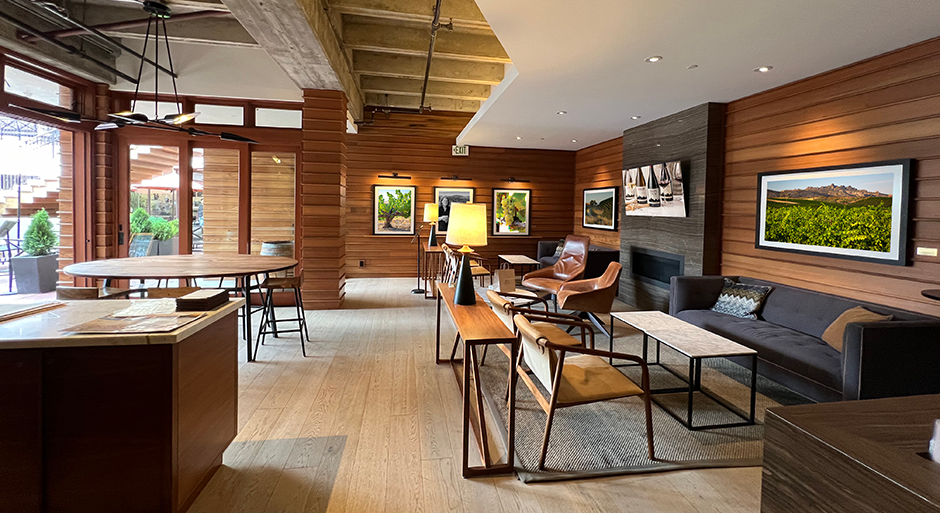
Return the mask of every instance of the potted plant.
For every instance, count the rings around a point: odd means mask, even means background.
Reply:
[[[47,211],[43,209],[31,216],[31,223],[24,235],[22,247],[27,256],[14,257],[11,262],[18,293],[44,293],[54,291],[56,287],[58,266],[57,253],[53,252],[59,241],[55,233]]]
[[[156,254],[161,255],[174,255],[179,254],[179,241],[178,237],[179,229],[179,222],[175,219],[170,221],[157,217],[150,217],[151,232],[154,238],[156,249]]]

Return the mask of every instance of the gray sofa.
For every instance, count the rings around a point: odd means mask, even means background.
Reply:
[[[940,319],[907,311],[746,277],[728,277],[741,283],[772,286],[756,321],[710,311],[723,286],[723,276],[672,277],[669,314],[756,350],[758,354],[758,373],[767,377],[809,398],[819,402],[940,393]],[[839,352],[820,338],[828,326],[845,311],[860,305],[876,313],[893,315],[894,319],[886,322],[848,324],[845,332],[843,352]]]

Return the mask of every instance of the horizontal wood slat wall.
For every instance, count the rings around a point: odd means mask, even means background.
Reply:
[[[288,152],[252,152],[251,161],[252,174],[251,179],[251,254],[261,254],[262,242],[279,241],[294,241],[295,205],[295,154]]]
[[[361,126],[358,134],[348,136],[347,247],[348,273],[350,277],[397,277],[416,276],[416,248],[409,236],[374,236],[372,224],[372,184],[417,186],[416,214],[418,226],[422,224],[424,204],[433,202],[433,187],[474,187],[476,203],[486,203],[488,223],[492,223],[492,188],[531,189],[530,237],[489,237],[487,246],[476,249],[498,267],[497,254],[524,254],[535,257],[538,240],[559,239],[571,233],[572,191],[574,184],[575,152],[471,147],[469,157],[451,157],[451,147],[460,131],[470,119],[470,115],[461,113],[394,114],[388,119],[376,112],[375,124]],[[394,173],[412,177],[412,180],[381,180],[378,175]],[[455,174],[474,181],[453,181],[440,179]],[[528,183],[508,183],[508,177],[532,181]],[[424,242],[430,229],[426,226],[422,232]]]
[[[577,151],[575,167],[574,216],[574,234],[591,237],[592,244],[620,250],[620,231],[611,231],[586,228],[582,227],[583,211],[583,191],[588,188],[622,186],[623,138],[620,137]],[[620,206],[616,215],[622,221]],[[622,189],[618,192],[622,203]]]
[[[74,262],[74,221],[72,200],[73,194],[74,159],[73,144],[73,133],[61,129],[59,133],[60,151],[60,168],[57,201],[58,208],[56,213],[52,214],[59,218],[59,247],[58,251],[59,275],[58,284],[67,286],[72,284],[74,279],[64,274],[61,270]]]
[[[909,158],[917,160],[912,178],[910,248],[912,256],[917,246],[940,248],[940,37],[730,103],[727,112],[726,162],[723,195],[722,274],[746,275],[940,316],[940,304],[920,296],[921,289],[940,288],[940,258],[913,255],[912,265],[901,267],[755,249],[757,173],[762,172]]]
[[[207,254],[238,254],[239,172],[239,151],[234,149],[204,148],[203,188],[203,252]]]

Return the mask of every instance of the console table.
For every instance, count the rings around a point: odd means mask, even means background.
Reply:
[[[493,464],[490,457],[484,413],[482,390],[480,380],[478,347],[494,344],[510,346],[510,362],[514,362],[518,349],[517,338],[490,308],[477,293],[475,305],[464,306],[454,304],[455,287],[447,284],[437,284],[436,364],[447,363],[452,365],[463,400],[462,427],[462,474],[464,478],[513,473],[515,422],[514,410],[517,375],[510,366],[510,385],[507,448],[507,463]],[[441,359],[441,321],[442,303],[446,308],[458,330],[453,349],[447,359]],[[472,426],[484,466],[478,467],[469,467],[469,432]],[[456,347],[462,339],[464,347],[463,359],[456,359]],[[472,392],[470,382],[471,376],[474,382]],[[471,393],[475,398],[471,407]],[[462,362],[462,366],[454,365]]]
[[[940,395],[930,395],[771,408],[765,416],[765,437],[761,505],[761,513],[781,513],[823,511],[831,513],[940,512],[940,464],[930,461],[926,454],[934,420],[940,417]]]

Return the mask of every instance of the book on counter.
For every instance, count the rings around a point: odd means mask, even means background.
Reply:
[[[181,312],[190,311],[208,311],[216,308],[224,304],[230,299],[227,290],[207,289],[201,289],[176,299],[176,309]]]

